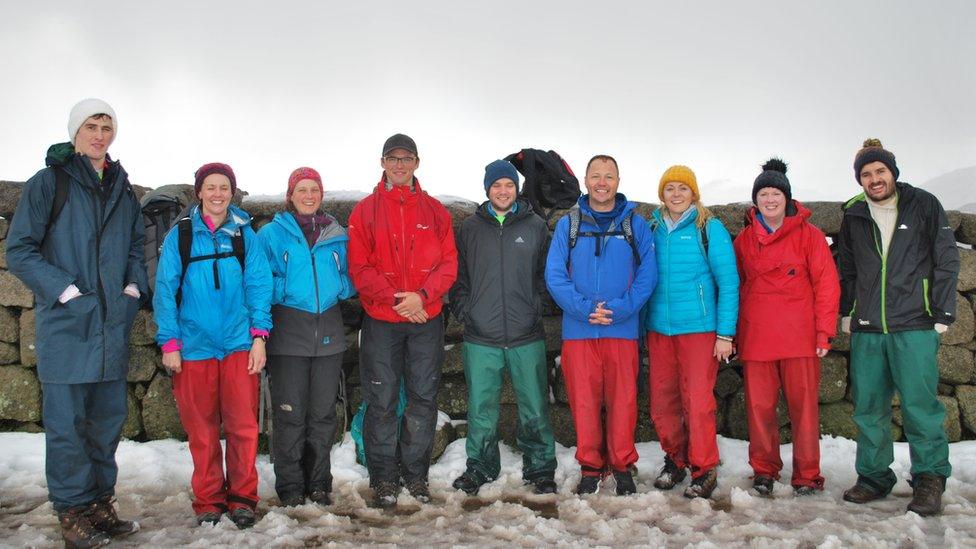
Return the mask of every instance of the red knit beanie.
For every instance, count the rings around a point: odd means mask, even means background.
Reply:
[[[320,191],[324,194],[324,190],[320,174],[315,169],[308,167],[301,167],[294,170],[289,177],[286,198],[290,199],[297,184],[301,181],[307,179],[314,180],[318,185]]]
[[[229,165],[222,163],[209,163],[200,167],[195,173],[194,191],[198,197],[204,180],[208,176],[214,174],[221,174],[226,176],[230,182],[232,194],[236,194],[237,186],[235,174]]]

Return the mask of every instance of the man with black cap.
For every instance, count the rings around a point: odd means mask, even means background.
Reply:
[[[361,382],[366,409],[363,426],[365,453],[376,505],[387,508],[396,504],[401,479],[413,497],[422,502],[430,501],[427,477],[437,416],[436,395],[440,379],[443,356],[442,298],[456,280],[457,258],[451,216],[441,203],[422,190],[414,173],[420,163],[415,141],[404,134],[395,134],[385,141],[380,162],[384,172],[373,193],[358,203],[350,215],[348,259],[350,274],[365,312],[361,333],[360,356]],[[401,380],[406,389],[407,403],[401,423],[396,413]]]
[[[458,279],[451,291],[450,300],[454,313],[465,326],[463,356],[468,392],[467,466],[465,472],[453,482],[453,488],[475,495],[482,485],[498,477],[500,470],[498,442],[499,405],[504,375],[508,372],[516,398],[519,416],[517,442],[523,453],[523,480],[532,484],[536,494],[556,493],[554,440],[548,413],[548,381],[542,320],[542,298],[546,294],[544,272],[550,234],[545,221],[534,213],[529,201],[519,198],[519,176],[514,166],[505,160],[495,160],[485,168],[484,185],[488,200],[463,222],[458,233]]]
[[[900,395],[905,431],[910,446],[913,497],[907,509],[924,516],[941,513],[941,495],[951,471],[942,404],[937,400],[939,335],[954,321],[959,258],[953,233],[941,204],[932,194],[897,180],[899,173],[894,156],[875,139],[868,139],[855,157],[853,173],[865,192],[847,202],[838,242],[838,258],[841,288],[842,329],[851,333],[851,385],[855,409],[853,419],[859,429],[856,461],[857,483],[843,494],[846,502],[863,503],[887,496],[898,479],[892,470],[891,401],[895,389]]]
[[[58,516],[66,546],[91,546],[108,543],[110,537],[131,534],[139,529],[138,523],[119,519],[114,508],[114,492],[118,471],[115,456],[127,410],[128,338],[141,297],[148,288],[143,256],[144,226],[139,205],[122,166],[106,154],[117,133],[117,118],[113,109],[101,99],[85,99],[72,107],[68,123],[69,142],[50,146],[45,167],[26,183],[8,233],[6,258],[9,268],[35,295],[38,376],[43,386],[43,417],[46,439],[46,473],[49,497]]]

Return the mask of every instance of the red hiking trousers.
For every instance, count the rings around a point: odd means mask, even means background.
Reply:
[[[254,508],[258,503],[257,488],[258,478],[255,464],[258,442],[258,376],[247,373],[248,351],[238,351],[220,360],[215,359],[182,361],[182,372],[173,375],[173,389],[182,424],[188,436],[190,451],[194,466],[191,483],[194,496],[193,509],[196,514],[245,507]],[[220,440],[221,425],[226,439],[226,476]]]
[[[602,475],[609,465],[614,470],[623,471],[636,462],[638,457],[634,440],[637,414],[636,399],[636,383],[638,368],[637,340],[607,338],[603,339],[564,340],[562,346],[561,365],[577,434],[577,447],[576,458],[586,476]],[[601,412],[602,407],[606,407],[606,430],[604,430]]]
[[[651,417],[663,450],[679,468],[690,467],[694,479],[717,467],[719,461],[716,427],[716,405],[714,391],[718,368],[714,353],[716,334],[711,332],[667,336],[652,331],[647,333],[647,343],[649,355],[649,388]]]
[[[808,486],[819,489],[823,489],[824,479],[820,474],[819,425],[819,404],[820,360],[814,356],[767,361],[746,361],[744,365],[745,391],[749,433],[749,462],[755,474],[778,478],[783,465],[780,455],[780,440],[776,409],[779,398],[779,391],[781,386],[788,405],[793,442],[793,470],[791,484],[795,486]]]

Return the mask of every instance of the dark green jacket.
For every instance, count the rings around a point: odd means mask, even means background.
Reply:
[[[844,205],[844,216],[838,239],[838,262],[842,294],[840,310],[842,315],[851,316],[851,331],[884,333],[909,330],[932,329],[935,323],[951,324],[955,319],[957,278],[959,270],[959,256],[953,232],[941,204],[932,194],[899,181],[896,185],[898,194],[896,226],[887,254],[882,254],[880,230],[872,218],[864,194],[857,196]]]
[[[144,297],[148,288],[143,256],[144,224],[138,202],[129,184],[126,172],[118,162],[108,161],[102,184],[87,157],[75,153],[69,143],[52,146],[48,151],[47,166],[26,182],[6,241],[8,268],[35,293],[36,328],[36,347],[39,379],[44,383],[87,383],[125,379],[128,369],[128,335],[140,301],[123,294],[124,286],[134,281]],[[68,175],[68,195],[62,210],[53,225],[47,229],[55,192],[55,171],[51,166],[60,166]],[[76,285],[83,294],[63,304],[57,298],[71,284]]]
[[[544,335],[541,318],[543,297],[546,293],[544,275],[549,233],[545,222],[534,213],[529,202],[519,199],[517,211],[508,215],[503,225],[488,211],[488,201],[481,205],[475,214],[464,220],[456,236],[458,253],[458,277],[450,293],[451,306],[457,318],[465,324],[465,341],[478,344],[499,347],[515,347],[542,339]]]

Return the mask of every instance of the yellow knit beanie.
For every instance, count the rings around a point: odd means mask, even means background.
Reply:
[[[658,190],[659,200],[664,201],[663,191],[666,184],[672,182],[677,182],[685,184],[692,190],[694,199],[696,201],[700,200],[700,195],[695,174],[691,169],[683,165],[674,165],[667,169],[661,177]]]

